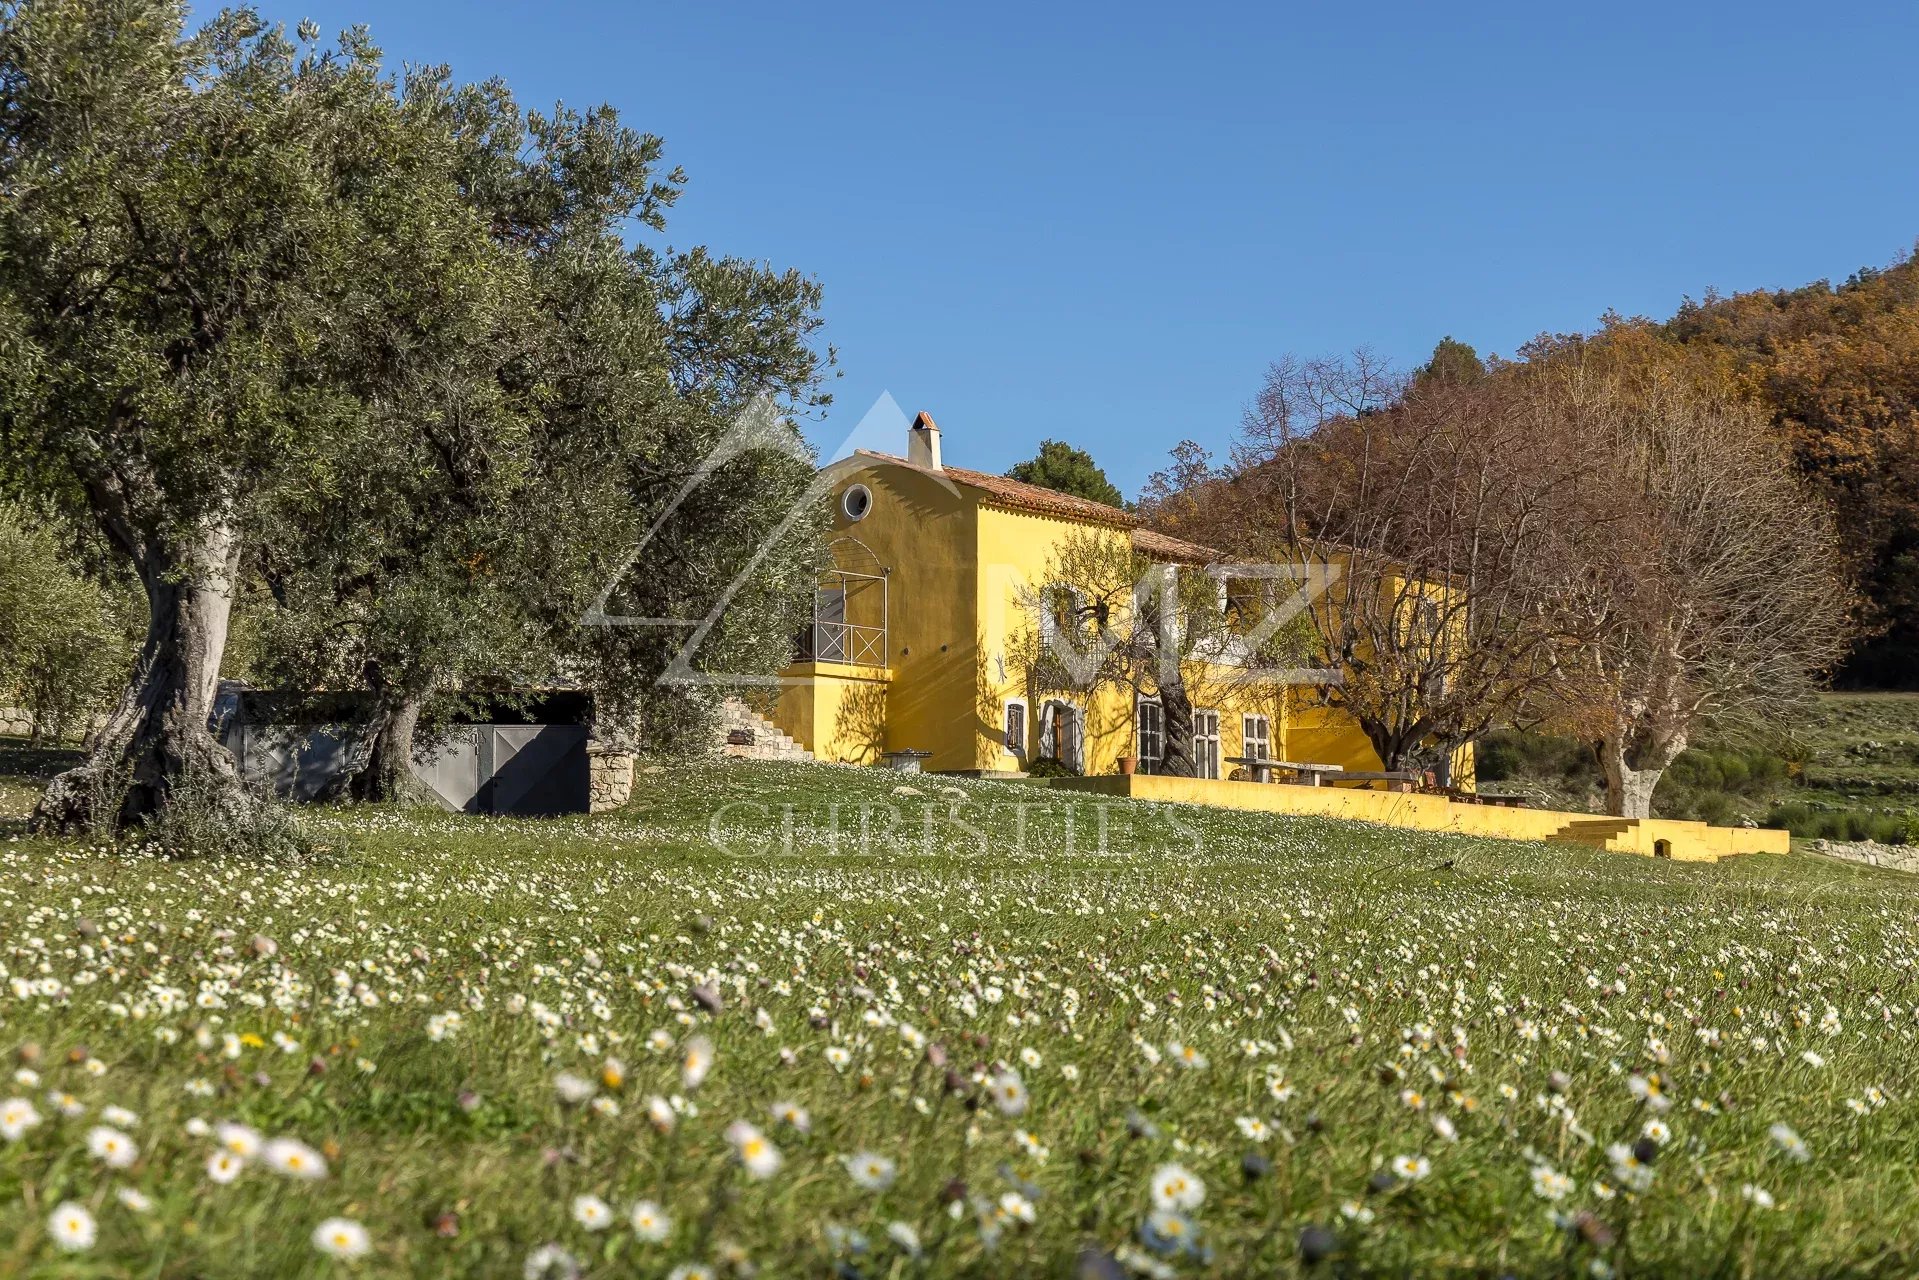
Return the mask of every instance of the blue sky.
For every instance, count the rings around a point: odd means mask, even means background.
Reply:
[[[1666,316],[1684,295],[1796,284],[1891,261],[1919,239],[1917,6],[1727,4],[1493,5],[1098,5],[456,3],[452,0],[266,0],[267,16],[334,29],[363,20],[393,61],[446,61],[465,79],[502,74],[527,104],[612,102],[632,125],[661,135],[691,179],[665,239],[804,269],[824,284],[826,335],[841,355],[834,407],[809,433],[830,453],[864,417],[890,441],[892,408],[868,415],[881,396],[940,421],[949,462],[1002,471],[1050,435],[1089,449],[1130,495],[1182,437],[1224,449],[1271,359],[1369,346],[1401,364],[1417,363],[1445,333],[1503,354],[1539,331],[1590,328],[1605,309]]]

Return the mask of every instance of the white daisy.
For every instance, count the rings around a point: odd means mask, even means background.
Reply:
[[[743,1121],[736,1121],[726,1129],[726,1136],[735,1148],[744,1167],[753,1178],[763,1180],[771,1177],[782,1166],[783,1156],[757,1127]]]
[[[83,1251],[92,1247],[98,1237],[96,1223],[91,1213],[82,1205],[71,1201],[60,1204],[53,1212],[48,1221],[48,1234],[60,1248],[72,1252]]]
[[[270,1140],[262,1147],[262,1160],[271,1169],[286,1176],[304,1180],[319,1180],[325,1178],[328,1171],[327,1162],[320,1152],[294,1139],[282,1137]]]
[[[362,1257],[370,1251],[370,1238],[362,1225],[350,1219],[336,1217],[325,1220],[316,1227],[311,1237],[312,1244],[319,1251],[334,1257],[349,1259]]]
[[[896,1178],[897,1168],[894,1161],[871,1152],[862,1152],[843,1160],[847,1170],[857,1185],[866,1190],[882,1191],[888,1188]]]
[[[207,1176],[215,1183],[224,1185],[233,1182],[244,1170],[245,1160],[230,1151],[223,1150],[214,1153],[206,1163]]]
[[[1177,1163],[1166,1163],[1156,1170],[1151,1180],[1151,1193],[1154,1206],[1162,1210],[1190,1211],[1198,1208],[1204,1202],[1205,1188],[1203,1182]]]
[[[92,1155],[110,1168],[124,1169],[130,1166],[137,1160],[139,1153],[137,1145],[125,1133],[106,1125],[98,1125],[89,1130],[87,1137],[88,1149]]]
[[[573,1219],[588,1231],[600,1231],[611,1225],[613,1214],[607,1203],[598,1196],[584,1194],[575,1197],[572,1202],[571,1211]]]
[[[41,1116],[28,1100],[16,1097],[0,1102],[0,1137],[8,1141],[17,1141],[30,1129],[41,1123]]]
[[[672,1229],[672,1220],[657,1203],[649,1200],[642,1200],[633,1205],[628,1218],[637,1238],[650,1243],[657,1243],[667,1238]]]

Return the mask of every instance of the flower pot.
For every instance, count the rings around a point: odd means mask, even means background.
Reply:
[[[1119,776],[1131,776],[1135,775],[1137,760],[1132,756],[1120,756],[1117,761]]]

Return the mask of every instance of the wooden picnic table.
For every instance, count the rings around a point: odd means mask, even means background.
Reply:
[[[1276,769],[1300,773],[1304,786],[1322,786],[1322,775],[1344,774],[1343,766],[1289,761],[1263,757],[1226,757],[1227,763],[1252,769],[1254,782],[1267,783]]]

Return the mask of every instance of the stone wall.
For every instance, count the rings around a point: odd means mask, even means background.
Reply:
[[[617,809],[626,804],[632,794],[635,762],[633,753],[618,745],[595,742],[588,746],[589,772],[589,812],[602,812]]]

